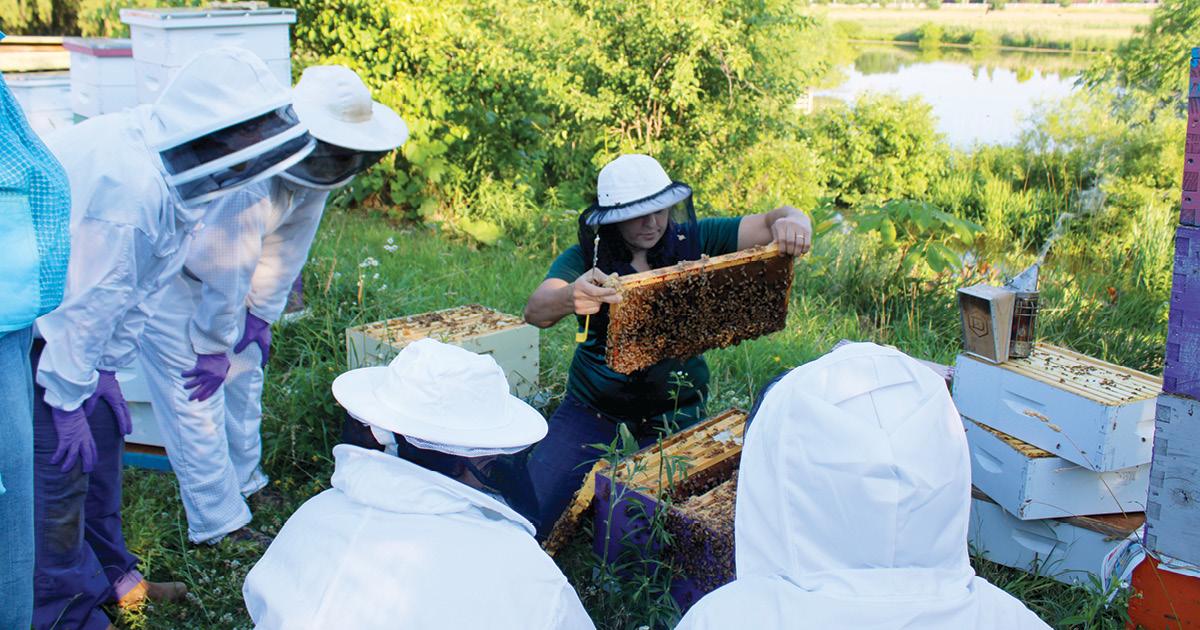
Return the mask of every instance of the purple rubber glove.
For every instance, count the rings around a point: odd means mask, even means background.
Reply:
[[[261,356],[261,366],[265,367],[268,361],[272,337],[271,332],[271,324],[247,311],[243,336],[234,348],[234,353],[242,353],[252,342],[259,345]]]
[[[196,401],[204,401],[213,395],[222,385],[230,368],[230,361],[224,353],[218,354],[206,354],[198,355],[195,367],[182,373],[182,377],[190,379],[184,383],[184,388],[194,390],[189,396],[189,400]]]
[[[91,416],[97,403],[102,400],[108,404],[112,410],[122,435],[129,435],[132,431],[131,414],[118,382],[114,371],[100,370],[97,386],[91,397],[84,403],[83,408],[86,415]]]
[[[89,473],[93,470],[97,455],[96,445],[89,426],[85,412],[82,407],[69,411],[51,407],[52,419],[58,438],[57,448],[50,460],[51,464],[62,464],[61,472],[68,472],[75,464],[77,460],[81,460],[83,473]]]

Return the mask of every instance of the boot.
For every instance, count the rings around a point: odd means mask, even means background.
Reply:
[[[123,596],[118,602],[118,606],[124,609],[133,610],[140,608],[148,601],[161,602],[172,602],[182,600],[187,594],[187,587],[181,582],[151,582],[143,579],[140,583]]]

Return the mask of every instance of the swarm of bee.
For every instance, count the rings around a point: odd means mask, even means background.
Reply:
[[[667,529],[674,535],[675,542],[672,546],[673,563],[681,569],[683,574],[694,580],[701,592],[710,592],[736,578],[734,548],[734,516],[736,500],[737,476],[736,470],[731,477],[704,493],[687,498],[668,513]]]
[[[616,371],[627,374],[646,368],[664,359],[683,359],[698,355],[709,349],[724,347],[780,330],[785,327],[793,270],[792,257],[781,254],[773,245],[714,258],[706,258],[619,279],[615,285],[624,299],[610,309],[607,343],[607,364]]]

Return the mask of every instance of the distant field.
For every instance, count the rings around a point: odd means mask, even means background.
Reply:
[[[1009,4],[1004,10],[989,10],[986,4],[947,4],[938,9],[928,9],[923,7],[887,8],[856,5],[832,5],[813,7],[814,13],[826,16],[833,24],[841,23],[850,35],[867,39],[884,40],[909,39],[920,26],[927,23],[936,24],[948,32],[981,30],[992,33],[1009,45],[1086,50],[1109,49],[1132,35],[1135,27],[1149,23],[1152,5],[1079,5],[1063,8],[1056,4]]]

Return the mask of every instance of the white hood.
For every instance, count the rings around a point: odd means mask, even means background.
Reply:
[[[748,431],[740,465],[735,523],[737,581],[703,599],[680,627],[723,627],[722,619],[746,621],[746,610],[762,610],[763,619],[744,627],[773,627],[774,622],[805,620],[799,627],[919,627],[923,628],[1046,627],[1016,601],[973,575],[966,546],[971,493],[969,455],[961,422],[942,378],[902,353],[872,344],[850,344],[788,373],[769,390]]]

